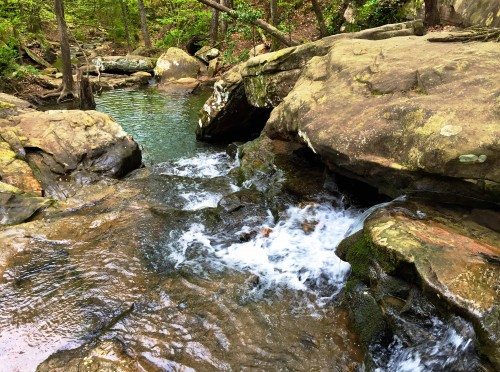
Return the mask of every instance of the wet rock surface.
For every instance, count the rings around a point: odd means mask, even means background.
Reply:
[[[395,203],[374,212],[366,221],[362,231],[342,242],[338,251],[340,256],[352,265],[352,275],[347,287],[347,295],[352,305],[353,317],[359,326],[365,342],[369,345],[379,342],[390,333],[409,345],[415,344],[412,339],[420,335],[423,325],[431,321],[438,313],[455,314],[472,322],[474,330],[464,330],[463,347],[468,339],[472,343],[477,338],[479,351],[497,368],[499,364],[499,288],[500,268],[497,261],[500,253],[499,234],[475,222],[470,210],[445,208],[418,203]],[[477,358],[473,358],[463,364],[454,364],[448,368],[465,371],[477,368]],[[372,328],[367,330],[364,324],[370,324]],[[452,324],[458,320],[449,320]]]
[[[266,195],[250,186],[239,190],[229,172],[236,166],[224,153],[202,154],[197,158],[161,164],[152,168],[137,170],[124,180],[105,180],[83,187],[72,197],[53,208],[46,209],[37,220],[0,230],[0,238],[4,245],[0,254],[0,291],[7,300],[0,303],[0,361],[30,369],[47,370],[100,370],[104,368],[127,370],[142,368],[149,370],[193,368],[201,370],[216,370],[246,367],[273,368],[278,358],[282,366],[295,369],[332,368],[339,365],[351,370],[362,360],[355,337],[346,327],[346,314],[341,310],[316,304],[316,288],[321,285],[325,296],[331,296],[343,276],[340,269],[338,278],[325,274],[332,282],[326,281],[316,270],[336,273],[335,264],[344,268],[333,253],[319,243],[324,229],[336,227],[323,221],[333,209],[327,205],[311,204],[302,209],[282,210],[274,218],[269,215]],[[310,239],[319,251],[316,260],[290,267],[286,257],[302,257],[307,244],[280,244],[281,239]],[[353,217],[338,210],[338,216],[345,219],[334,239],[338,239]],[[261,249],[258,262],[242,253],[248,249]],[[14,308],[20,309],[13,324],[11,315]],[[295,253],[278,250],[294,246]],[[279,265],[280,275],[276,275],[272,265]],[[267,244],[275,253],[267,252]],[[324,237],[332,238],[331,230]],[[301,288],[305,295],[292,288]],[[23,356],[30,355],[29,364]]]

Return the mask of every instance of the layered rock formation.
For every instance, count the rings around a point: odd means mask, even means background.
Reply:
[[[0,113],[0,174],[2,201],[1,205],[5,214],[1,224],[17,223],[22,221],[21,215],[28,219],[38,208],[47,204],[40,196],[47,196],[59,199],[63,199],[74,193],[80,185],[92,183],[104,178],[118,178],[141,166],[141,154],[138,144],[108,115],[93,111],[67,111],[61,110],[42,112],[31,109],[28,103],[24,101],[2,96],[2,102],[9,100],[9,104],[5,103]],[[27,209],[22,213],[18,212],[25,205]]]

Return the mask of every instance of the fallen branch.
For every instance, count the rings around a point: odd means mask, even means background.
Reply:
[[[476,41],[481,42],[486,42],[491,41],[496,42],[500,42],[500,28],[471,28],[459,33],[455,33],[442,37],[435,37],[427,39],[430,42],[472,42]]]
[[[283,44],[287,46],[295,46],[300,44],[298,42],[291,39],[285,34],[270,24],[259,18],[254,20],[255,19],[244,21],[252,25],[260,28],[265,31]],[[232,18],[238,20],[239,18],[238,12],[233,9],[227,7],[212,0],[197,0],[200,2],[214,9],[221,11],[225,13]]]
[[[35,62],[42,66],[46,67],[47,68],[52,67],[52,65],[41,57],[40,57],[33,52],[28,48],[26,46],[22,46],[22,49],[28,56],[30,58]]]

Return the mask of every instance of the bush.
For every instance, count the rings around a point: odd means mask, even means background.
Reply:
[[[369,0],[358,9],[358,13],[356,19],[356,23],[361,29],[370,28],[392,23],[396,23],[404,20],[401,16],[401,9],[405,6],[408,1],[406,0]]]

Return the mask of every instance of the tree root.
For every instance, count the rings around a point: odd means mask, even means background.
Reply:
[[[490,41],[495,42],[500,42],[500,28],[482,28],[476,27],[474,28],[470,28],[461,33],[453,34],[449,35],[445,37],[436,37],[427,39],[430,42],[462,42],[464,43],[477,41],[480,42],[486,42]]]

